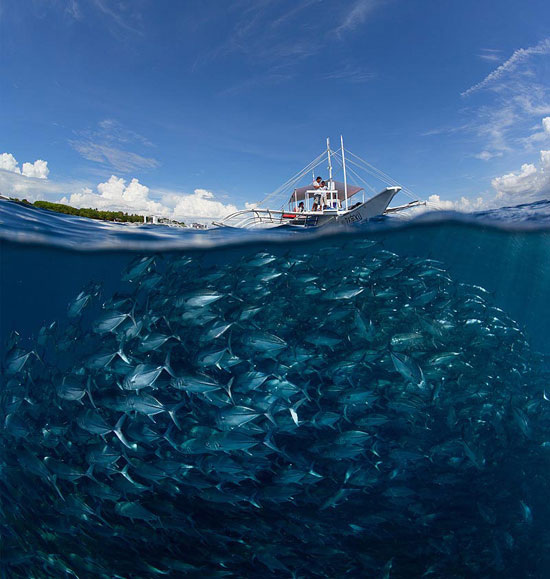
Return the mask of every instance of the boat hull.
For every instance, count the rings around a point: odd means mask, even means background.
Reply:
[[[385,212],[395,195],[400,191],[401,187],[388,187],[367,201],[346,213],[337,216],[336,221],[339,223],[349,225],[347,224],[361,223],[373,218],[381,215]]]
[[[221,222],[213,222],[214,226],[238,229],[272,229],[287,226],[302,228],[322,227],[332,225],[345,226],[365,222],[376,217],[383,215],[392,200],[401,188],[396,186],[387,188],[368,200],[347,211],[339,211],[332,209],[316,212],[309,211],[304,213],[289,212],[259,209],[255,209],[240,211],[229,216]]]

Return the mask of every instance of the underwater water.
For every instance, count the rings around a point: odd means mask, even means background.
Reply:
[[[543,577],[549,574],[550,395],[548,391],[550,246],[547,202],[470,216],[428,215],[408,223],[387,220],[348,230],[329,233],[189,231],[158,226],[128,227],[89,221],[0,201],[0,334],[4,345],[0,389],[0,573],[5,577]]]

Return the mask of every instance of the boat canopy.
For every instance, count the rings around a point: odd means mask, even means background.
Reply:
[[[295,189],[290,198],[289,203],[304,201],[308,196],[307,192],[314,190],[313,184]],[[345,186],[343,182],[333,181],[333,187],[332,191],[337,191],[337,196],[340,201],[344,201],[346,196],[345,193]],[[348,184],[347,187],[347,195],[348,199],[363,189],[362,187],[355,186]],[[311,192],[309,196],[313,196]],[[334,199],[334,192],[333,197]]]

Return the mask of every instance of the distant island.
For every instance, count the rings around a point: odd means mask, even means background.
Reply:
[[[32,203],[25,199],[10,198],[10,200],[15,202],[34,206],[38,208],[60,213],[100,220],[129,223],[144,223],[145,219],[143,215],[134,214],[130,214],[120,211],[105,211],[89,208],[76,208],[68,205],[39,200]],[[152,222],[157,223],[175,225],[186,227],[185,223],[165,218],[155,218]],[[151,222],[151,218],[147,221]]]

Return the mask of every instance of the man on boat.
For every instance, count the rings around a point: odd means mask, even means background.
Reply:
[[[319,175],[313,182],[313,186],[316,191],[313,200],[312,211],[320,210],[322,209],[321,202],[322,195],[321,190],[325,184],[325,183]]]
[[[325,181],[321,181],[321,185],[319,188],[320,199],[319,202],[319,209],[320,211],[324,210],[327,204],[326,192],[328,189],[328,187]]]

